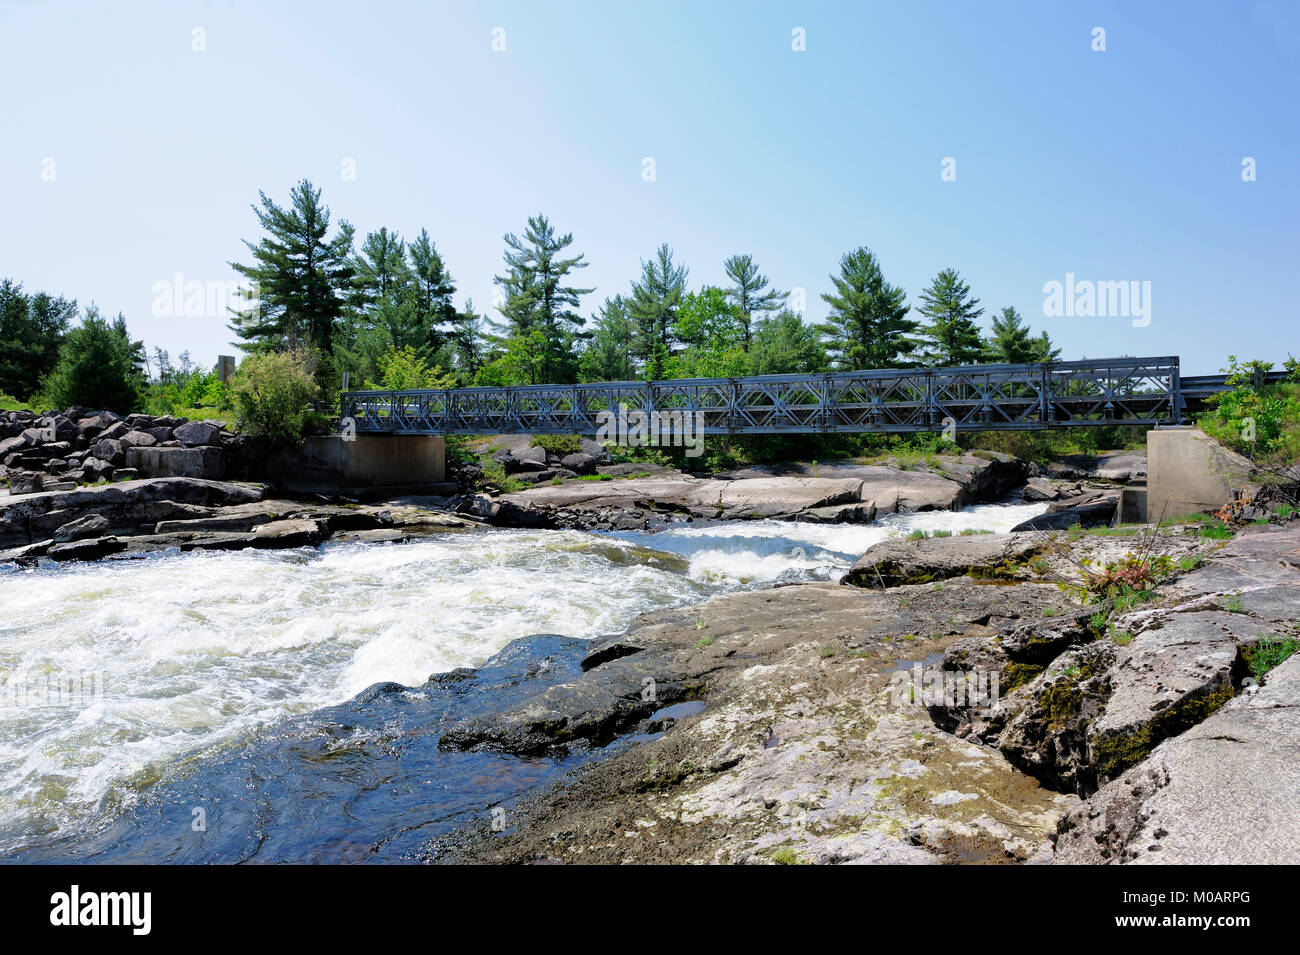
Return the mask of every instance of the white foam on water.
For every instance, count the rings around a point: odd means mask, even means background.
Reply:
[[[959,532],[965,530],[1010,531],[1014,526],[1044,511],[1046,504],[981,504],[956,511],[938,511],[885,515],[875,524],[825,524],[763,520],[700,525],[674,525],[650,535],[619,533],[621,539],[642,541],[657,549],[679,554],[689,560],[689,576],[696,580],[731,586],[768,583],[783,578],[816,577],[838,581],[870,546],[892,537],[906,536],[914,530]]]
[[[963,511],[891,516],[872,526],[757,521],[714,525],[677,525],[656,534],[612,534],[511,530],[445,535],[402,544],[332,544],[316,550],[197,553],[0,572],[0,851],[83,823],[104,799],[125,802],[184,755],[228,744],[259,724],[344,701],[377,681],[421,685],[430,674],[481,663],[516,637],[547,631],[585,638],[622,630],[639,612],[701,601],[713,593],[785,579],[838,579],[870,544],[913,529],[1007,528],[1043,510],[1044,505],[984,505]],[[50,694],[48,680],[79,680],[77,693]]]
[[[228,742],[259,724],[346,700],[376,681],[421,685],[432,673],[479,664],[515,637],[546,631],[587,638],[622,629],[634,616],[649,609],[705,599],[715,588],[694,584],[637,546],[575,532],[496,531],[470,535],[447,535],[399,545],[339,544],[315,551],[211,553],[0,572],[0,605],[6,609],[0,635],[0,829],[1,849],[17,834],[49,833],[86,817],[105,795],[129,796],[140,783],[181,755]],[[48,690],[51,677],[102,690],[57,696]]]

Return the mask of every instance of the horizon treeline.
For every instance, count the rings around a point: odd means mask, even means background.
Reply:
[[[384,381],[396,361],[435,386],[510,385],[708,377],[1057,360],[1060,354],[1045,331],[1035,335],[1013,306],[993,314],[988,334],[979,325],[986,311],[956,268],[942,268],[912,306],[901,288],[888,282],[876,254],[864,245],[843,254],[821,299],[830,307],[826,320],[811,325],[747,252],[724,261],[725,284],[689,287],[689,269],[665,242],[641,263],[640,273],[584,316],[584,298],[597,291],[580,283],[587,256],[542,213],[528,218],[522,232],[506,234],[493,315],[478,311],[470,297],[457,307],[455,278],[426,228],[410,240],[385,226],[368,233],[357,247],[354,227],[343,219],[331,230],[331,213],[318,188],[305,178],[292,188],[287,206],[260,192],[254,211],[262,235],[245,241],[250,261],[229,263],[260,295],[228,316],[237,347],[249,355],[290,350],[306,355],[322,396],[337,392],[346,374],[353,388]],[[29,293],[7,278],[0,285],[0,395],[54,401],[88,392],[124,405],[144,405],[150,391],[177,391],[170,403],[198,403],[214,376],[182,356],[179,367],[158,347],[151,356],[128,332],[124,315],[108,321],[93,304],[78,314],[77,303],[42,292]],[[77,387],[93,373],[94,388]]]
[[[689,287],[689,269],[665,242],[641,263],[640,274],[584,316],[583,299],[597,291],[580,281],[588,262],[571,233],[561,232],[544,213],[529,217],[520,233],[506,233],[494,315],[478,311],[470,297],[456,307],[457,282],[426,228],[411,241],[385,226],[368,233],[357,248],[354,226],[342,219],[331,232],[331,215],[318,187],[302,179],[284,207],[262,193],[253,209],[264,234],[246,243],[252,261],[229,264],[261,293],[252,312],[232,314],[231,328],[245,353],[305,348],[320,358],[315,372],[324,392],[337,390],[346,372],[353,385],[380,380],[385,355],[409,350],[453,385],[515,385],[814,372],[827,370],[1056,360],[1060,355],[1045,331],[1035,336],[1014,307],[1002,308],[986,336],[979,324],[985,310],[955,268],[942,269],[912,307],[901,289],[886,282],[878,257],[865,245],[843,255],[823,299],[831,309],[825,321],[810,325],[789,304],[790,295],[773,284],[749,254],[735,254],[724,262],[726,285]]]

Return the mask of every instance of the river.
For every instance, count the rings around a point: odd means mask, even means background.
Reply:
[[[894,515],[867,526],[759,521],[676,525],[656,533],[601,534],[561,531],[502,530],[437,536],[401,544],[329,543],[315,550],[177,554],[26,569],[0,567],[0,853],[73,836],[93,819],[118,815],[152,785],[195,755],[219,753],[263,724],[341,703],[378,681],[420,685],[430,674],[479,664],[519,635],[552,632],[585,639],[621,630],[640,612],[701,601],[716,593],[785,581],[838,579],[873,542],[915,530],[1005,530],[1044,510],[1044,504],[978,505],[961,511]]]

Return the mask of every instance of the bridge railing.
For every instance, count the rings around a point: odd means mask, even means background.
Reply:
[[[891,369],[729,378],[395,391],[350,391],[342,393],[340,411],[343,424],[360,432],[478,434],[517,433],[597,434],[603,412],[700,413],[704,434],[747,434],[938,431],[951,424],[960,430],[1021,430],[1118,424],[1153,425],[1180,421],[1179,366],[1176,356],[934,368]]]

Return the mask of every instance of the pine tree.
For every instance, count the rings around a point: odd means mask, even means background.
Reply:
[[[760,273],[750,254],[732,256],[724,264],[725,273],[735,284],[726,291],[735,309],[740,328],[743,347],[748,351],[751,341],[751,328],[755,312],[770,313],[778,311],[785,306],[790,293],[768,288],[769,280]]]
[[[920,328],[921,346],[921,358],[924,364],[943,366],[956,366],[977,363],[984,357],[984,345],[977,322],[983,312],[978,299],[971,297],[970,288],[955,269],[945,269],[938,274],[927,289],[922,293],[917,311],[928,319]]]
[[[329,355],[355,268],[352,256],[353,226],[342,220],[334,237],[329,239],[330,211],[320,200],[320,190],[304,179],[292,189],[290,207],[282,207],[259,191],[260,205],[252,208],[266,234],[257,242],[244,241],[255,261],[251,264],[228,263],[243,277],[253,283],[258,293],[257,308],[244,314],[233,309],[231,329],[242,340],[238,347],[247,352],[312,346]]]
[[[509,323],[512,339],[523,341],[531,348],[541,342],[542,353],[524,362],[520,360],[515,363],[537,377],[532,383],[555,383],[573,381],[577,373],[574,346],[585,319],[576,312],[582,296],[595,290],[565,285],[564,280],[569,273],[588,266],[582,255],[565,258],[560,255],[574,241],[571,232],[558,237],[545,215],[529,218],[523,239],[511,233],[505,236],[507,248],[504,258],[507,268],[505,274],[494,277],[506,297],[499,310]],[[533,335],[534,330],[542,333],[540,338]]]
[[[789,311],[782,311],[777,314],[760,320],[755,327],[750,354],[752,373],[756,375],[810,373],[825,371],[828,365],[828,357],[817,328],[804,323],[800,315]]]
[[[592,335],[580,358],[580,373],[582,381],[626,381],[636,377],[632,357],[633,325],[628,313],[626,302],[620,294],[605,300],[598,315],[592,315],[593,328]]]
[[[460,385],[465,386],[473,383],[478,372],[487,359],[487,336],[484,330],[485,319],[477,314],[472,299],[467,299],[463,311],[458,313],[452,323],[447,336],[455,357],[454,365]]]
[[[824,339],[829,356],[840,369],[849,370],[895,367],[905,364],[916,345],[912,337],[918,324],[906,317],[910,309],[903,290],[884,281],[879,261],[868,247],[860,247],[842,256],[839,275],[830,276],[836,292],[821,295],[831,309],[826,321],[818,327]]]
[[[1023,363],[1035,361],[1035,342],[1028,327],[1014,307],[1004,307],[999,315],[994,316],[992,323],[992,335],[988,342],[988,356],[992,361],[1007,363]]]
[[[412,270],[416,284],[416,318],[429,350],[436,351],[461,318],[453,303],[456,285],[435,245],[430,239],[426,229],[422,229],[420,235],[409,247]]]
[[[688,268],[674,264],[672,251],[666,243],[660,246],[651,260],[642,262],[642,275],[640,281],[632,283],[632,294],[626,305],[634,327],[633,354],[646,363],[657,376],[662,373],[671,354],[674,330],[678,311],[684,295]]]
[[[135,366],[135,349],[122,319],[111,323],[102,317],[98,309],[93,304],[87,308],[81,324],[69,333],[60,351],[58,362],[42,388],[47,402],[62,408],[78,405],[99,410],[110,410],[122,415],[135,411],[139,405],[145,383],[143,376]]]
[[[40,382],[56,365],[60,348],[77,313],[76,302],[38,292],[30,296],[23,293],[21,285],[7,279],[0,283],[0,393],[27,399],[37,392]]]
[[[368,234],[353,262],[354,275],[352,281],[357,294],[355,304],[364,311],[371,311],[382,301],[400,292],[411,281],[412,275],[407,259],[405,244],[397,232],[390,232],[385,226],[379,230]]]
[[[1032,352],[1030,360],[1036,362],[1054,362],[1059,360],[1061,354],[1060,349],[1054,347],[1047,332],[1043,331],[1038,337],[1031,340]]]
[[[143,340],[132,340],[129,333],[124,316],[120,311],[112,323],[112,330],[125,342],[130,363],[131,373],[132,378],[142,386],[147,379],[148,362],[146,349]]]

